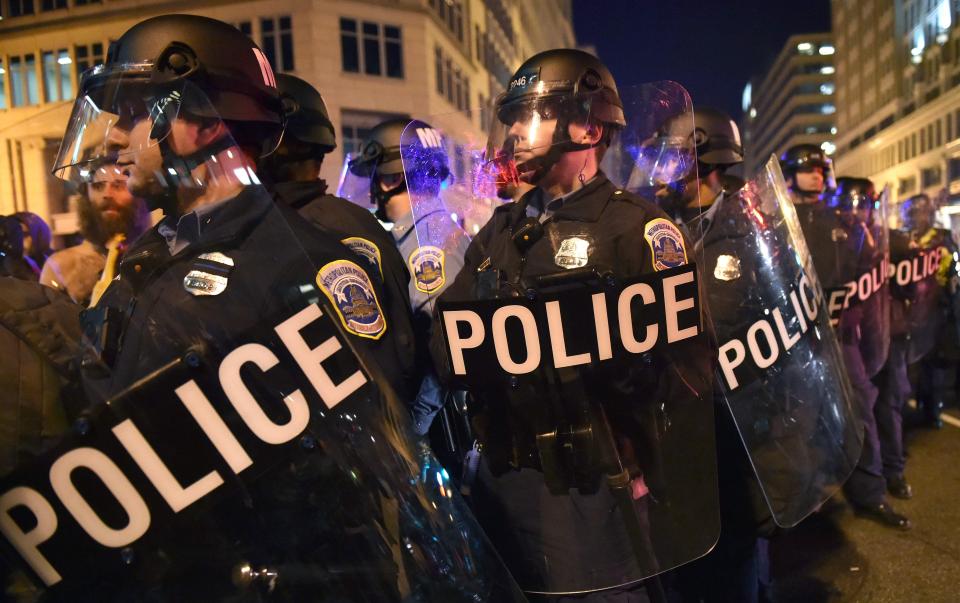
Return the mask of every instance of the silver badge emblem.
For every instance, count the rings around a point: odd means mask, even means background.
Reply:
[[[196,265],[184,278],[183,283],[185,290],[189,293],[196,296],[213,296],[221,294],[227,287],[229,273],[235,264],[231,258],[219,252],[212,252],[199,255],[195,261]]]
[[[585,266],[588,262],[589,241],[578,237],[571,237],[562,241],[560,247],[555,256],[555,262],[557,266],[567,269],[572,269]]]
[[[740,278],[741,274],[741,265],[738,257],[730,255],[723,254],[718,256],[716,265],[714,271],[714,277],[719,280],[724,281],[732,281]]]
[[[848,237],[847,233],[844,229],[837,227],[839,228],[834,228],[831,232],[831,237],[833,242],[839,242],[846,241]]]

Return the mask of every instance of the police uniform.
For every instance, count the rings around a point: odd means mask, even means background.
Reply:
[[[864,424],[864,441],[860,459],[853,473],[843,488],[851,502],[860,507],[874,507],[884,502],[886,485],[883,475],[878,432],[874,411],[878,394],[877,388],[870,379],[865,368],[860,343],[866,305],[855,305],[843,310],[837,330],[843,353],[845,366],[859,404],[859,414]],[[840,286],[870,269],[875,258],[875,250],[864,240],[869,234],[865,225],[859,219],[851,225],[843,224],[836,211],[821,202],[796,205],[797,214],[820,281],[825,289]]]
[[[415,339],[408,289],[410,275],[403,258],[397,251],[391,236],[370,212],[350,202],[325,192],[326,186],[322,181],[304,182],[295,181],[272,184],[271,190],[282,203],[297,210],[302,217],[322,230],[333,233],[356,254],[366,259],[369,273],[383,281],[384,296],[381,302],[396,345],[396,357],[403,374],[403,381],[392,384],[404,400],[411,400],[418,368],[425,358]]]
[[[265,188],[249,185],[237,196],[205,212],[191,212],[178,220],[175,239],[169,242],[160,232],[173,227],[169,218],[134,242],[125,254],[117,277],[90,316],[106,318],[92,325],[91,341],[103,341],[101,359],[109,369],[109,377],[99,379],[96,371],[87,371],[88,381],[102,397],[115,393],[150,371],[184,354],[191,345],[221,346],[233,344],[237,337],[272,316],[287,316],[300,307],[306,289],[330,297],[331,282],[324,287],[317,272],[332,262],[342,261],[364,290],[349,292],[364,297],[352,305],[333,299],[338,318],[359,345],[372,353],[392,383],[402,382],[403,370],[397,362],[389,324],[380,304],[383,295],[379,280],[365,272],[367,262],[338,243],[317,234],[316,229],[292,211],[276,207]]]
[[[532,440],[538,413],[545,404],[545,383],[536,373],[515,378],[511,392],[476,392],[478,400],[470,415],[484,451],[473,493],[475,512],[520,584],[543,584],[547,591],[562,582],[588,584],[619,584],[622,576],[636,573],[637,558],[608,489],[604,487],[592,495],[573,489],[561,496],[551,494]],[[618,188],[600,172],[592,180],[565,198],[542,204],[543,189],[535,188],[516,202],[498,207],[467,249],[462,270],[439,300],[461,301],[522,294],[523,279],[590,265],[612,270],[617,277],[629,278],[686,263],[686,245],[678,228],[653,204]],[[604,402],[613,430],[651,445],[649,450],[639,451],[639,469],[654,498],[663,495],[655,440],[656,410],[642,400],[671,400],[670,392],[658,391],[657,371],[663,367],[648,367],[585,373],[583,387]],[[514,230],[531,216],[542,221],[543,235],[522,251],[514,239]],[[665,232],[657,244],[644,242],[645,236],[662,228]],[[646,518],[647,495],[636,501],[638,513]],[[649,558],[640,561],[648,569],[657,563],[648,547]],[[439,363],[446,353],[435,347],[435,358]],[[695,436],[712,442],[712,433]]]

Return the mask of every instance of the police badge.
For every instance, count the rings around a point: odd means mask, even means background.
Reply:
[[[645,225],[644,236],[653,254],[653,266],[656,271],[661,271],[680,266],[688,263],[682,235],[678,227],[668,220],[661,218],[656,218]]]
[[[381,254],[379,248],[372,242],[366,239],[359,237],[350,237],[341,240],[341,243],[348,247],[355,253],[367,259],[380,275],[382,280],[383,274],[381,263]]]
[[[555,262],[557,266],[568,269],[580,268],[587,264],[589,255],[588,253],[590,242],[584,239],[577,237],[570,237],[562,241],[558,250],[555,255]]]
[[[408,258],[409,265],[414,278],[416,289],[424,293],[433,293],[439,290],[445,283],[445,257],[444,252],[441,248],[434,246],[421,246],[414,250]]]
[[[194,261],[190,270],[183,280],[184,290],[195,296],[217,296],[226,289],[228,282],[228,277],[234,266],[234,261],[230,257],[218,252],[200,254]]]
[[[373,339],[380,339],[386,330],[386,321],[369,277],[358,265],[348,260],[337,260],[324,265],[318,272],[316,282],[328,298],[337,312],[345,329],[358,336]]]

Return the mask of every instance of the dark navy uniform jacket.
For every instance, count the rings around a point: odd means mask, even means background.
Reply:
[[[383,284],[383,306],[397,355],[396,360],[403,374],[403,383],[392,384],[404,400],[409,400],[414,392],[421,364],[426,358],[426,343],[418,345],[415,337],[408,288],[410,277],[405,261],[397,249],[392,236],[369,211],[344,199],[325,193],[325,182],[279,182],[270,187],[275,196],[283,203],[297,210],[302,217],[322,230],[332,233],[345,245],[369,262],[371,273],[381,279]]]
[[[480,391],[470,412],[484,452],[473,496],[477,515],[523,588],[539,585],[546,590],[584,584],[614,586],[625,577],[647,572],[670,560],[639,557],[630,544],[618,510],[606,486],[591,494],[572,489],[565,495],[550,494],[535,444],[536,427],[551,399],[549,378],[536,371],[518,377],[514,391]],[[600,173],[575,193],[536,209],[543,194],[537,187],[515,202],[498,207],[468,247],[461,272],[440,298],[440,303],[516,295],[523,291],[522,280],[590,265],[601,267],[624,279],[687,263],[686,248],[680,231],[656,205],[618,188]],[[668,372],[666,359],[660,358],[607,370],[601,366],[584,368],[578,380],[589,398],[600,400],[622,449],[618,451],[634,475],[641,475],[655,498],[666,499],[661,464],[663,453],[656,426],[661,418],[657,406],[690,394],[678,391],[677,380],[657,377]],[[712,416],[687,435],[690,466],[697,466],[701,455],[712,457],[714,445]],[[544,234],[523,253],[513,240],[513,231],[525,219],[539,214]],[[702,362],[703,368],[689,371],[701,379],[688,377],[692,389],[707,391],[713,376],[710,351],[690,355],[690,365]],[[644,234],[652,225],[669,229],[670,248],[656,253]],[[435,362],[447,361],[438,327],[432,340]],[[670,493],[690,504],[692,498],[711,498],[674,489]],[[711,488],[715,497],[715,475],[690,477]],[[570,385],[563,386],[568,395],[576,396]],[[671,416],[682,423],[678,413]]]
[[[236,197],[199,216],[197,241],[172,255],[158,225],[139,238],[125,252],[117,277],[110,285],[96,308],[97,312],[113,312],[105,328],[101,321],[89,321],[86,336],[94,341],[105,340],[108,352],[101,363],[84,362],[86,366],[102,369],[85,371],[85,387],[97,398],[112,395],[158,367],[183,355],[190,346],[201,345],[222,353],[229,352],[243,334],[253,328],[269,327],[303,308],[304,299],[322,300],[325,294],[318,282],[318,270],[332,262],[345,259],[362,271],[370,264],[330,237],[318,235],[316,228],[288,208],[278,207],[263,186],[248,186]],[[379,300],[364,318],[370,324],[360,332],[347,328],[355,342],[378,362],[391,383],[402,383],[404,377],[390,323]],[[195,295],[196,287],[187,287],[184,278],[196,273],[226,278],[224,290],[214,295]],[[384,299],[380,279],[368,277],[369,287],[377,300]],[[351,324],[340,314],[344,326]]]

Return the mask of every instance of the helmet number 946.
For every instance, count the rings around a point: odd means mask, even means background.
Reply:
[[[539,78],[538,74],[524,74],[510,81],[509,90],[510,92],[516,88],[524,88],[535,83]]]

